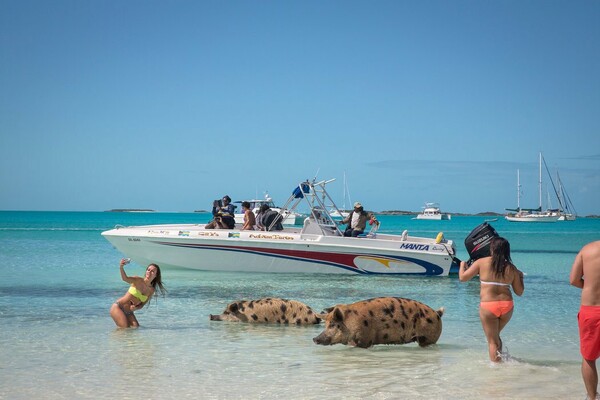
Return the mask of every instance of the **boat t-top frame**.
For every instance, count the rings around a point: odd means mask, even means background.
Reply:
[[[310,210],[310,215],[305,223],[305,229],[308,223],[312,225],[314,224],[319,227],[323,235],[334,236],[343,236],[338,224],[330,214],[329,210],[338,210],[337,206],[329,194],[326,189],[326,185],[336,180],[334,179],[324,180],[317,182],[313,178],[312,182],[308,180],[302,182],[293,190],[292,194],[281,209],[280,213],[282,217],[285,211],[293,212],[303,200]],[[269,228],[270,231],[276,222],[274,221]]]

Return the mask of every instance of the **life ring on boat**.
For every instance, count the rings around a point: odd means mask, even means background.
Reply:
[[[439,232],[437,236],[436,237],[435,243],[438,244],[442,242],[443,240],[444,242],[444,236],[443,232]]]

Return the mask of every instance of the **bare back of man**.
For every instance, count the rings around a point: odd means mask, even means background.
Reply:
[[[573,264],[570,276],[570,281],[571,285],[582,288],[581,301],[581,305],[600,306],[600,241],[595,241],[584,246],[577,255]]]

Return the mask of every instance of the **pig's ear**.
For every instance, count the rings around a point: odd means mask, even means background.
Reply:
[[[326,320],[327,317],[335,307],[330,307],[321,311],[321,313],[315,313],[316,316],[321,320]]]
[[[337,322],[343,322],[344,318],[343,314],[339,307],[335,307],[333,311],[333,320]]]

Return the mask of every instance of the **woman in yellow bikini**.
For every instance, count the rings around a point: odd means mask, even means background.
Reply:
[[[466,262],[462,261],[459,270],[459,280],[463,282],[468,281],[478,274],[480,278],[480,317],[482,325],[488,344],[490,361],[501,362],[502,342],[500,338],[500,333],[512,317],[513,311],[513,300],[510,288],[520,297],[524,291],[523,273],[512,263],[510,255],[510,244],[505,238],[497,237],[490,242],[490,256],[478,259],[469,268]]]
[[[130,261],[127,259],[120,260],[120,272],[122,280],[130,284],[128,291],[119,299],[113,304],[110,310],[110,314],[117,326],[121,328],[138,327],[139,324],[133,312],[140,309],[148,303],[158,287],[159,293],[164,294],[166,291],[162,283],[160,267],[155,264],[149,264],[146,270],[145,277],[133,276],[128,276],[123,267]]]

